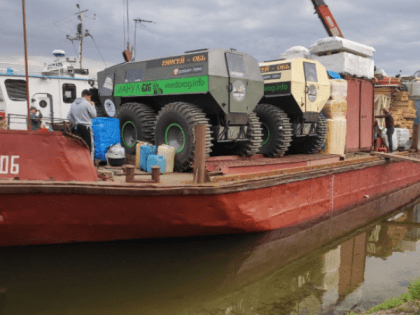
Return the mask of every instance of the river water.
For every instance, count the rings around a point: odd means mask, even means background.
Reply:
[[[177,239],[149,240],[83,244],[55,245],[0,248],[0,315],[93,314],[163,314],[168,315],[247,314],[251,315],[280,314],[344,314],[348,311],[366,310],[388,298],[404,293],[410,281],[420,277],[420,204],[411,204],[387,216],[370,223],[355,231],[348,231],[338,239],[331,239],[331,227],[318,231],[316,227],[282,236],[276,231],[261,234]],[[314,234],[320,242],[313,242]]]

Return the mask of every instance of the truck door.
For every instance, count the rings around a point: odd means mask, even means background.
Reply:
[[[304,62],[305,86],[305,112],[312,112],[319,111],[315,107],[315,102],[317,97],[318,91],[318,78],[317,73],[316,64],[308,62]]]
[[[229,82],[229,112],[241,112],[245,113],[247,110],[245,101],[246,92],[246,88],[248,84],[248,79],[246,79],[245,66],[243,56],[239,54],[229,53],[225,53],[228,70]]]
[[[99,97],[100,103],[97,105],[102,115],[110,117],[116,117],[116,108],[121,102],[120,98],[116,98],[113,96],[114,92],[115,80],[115,73],[111,72],[99,77],[98,75]],[[129,82],[135,82],[134,80]]]

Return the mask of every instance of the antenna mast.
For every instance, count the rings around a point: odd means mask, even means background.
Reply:
[[[88,30],[85,30],[85,32],[83,35],[83,13],[89,11],[87,10],[80,11],[80,4],[76,4],[76,6],[79,10],[79,11],[80,12],[76,13],[80,22],[77,26],[77,32],[75,37],[70,37],[70,35],[67,35],[67,39],[68,39],[73,42],[74,40],[78,40],[79,42],[79,66],[81,70],[82,68],[82,56],[83,38],[86,37],[91,36]]]
[[[137,23],[138,23],[143,26],[145,26],[141,24],[141,22],[154,23],[156,22],[145,20],[144,20],[137,18],[139,19],[134,19],[135,23],[134,44],[134,50],[133,59],[135,59],[136,55],[136,35]]]

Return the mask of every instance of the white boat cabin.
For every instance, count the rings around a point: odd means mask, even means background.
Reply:
[[[47,127],[52,123],[58,123],[66,120],[67,114],[73,101],[78,97],[81,97],[81,92],[85,89],[91,89],[97,80],[88,77],[89,73],[87,69],[76,69],[74,66],[76,59],[65,58],[65,53],[61,50],[54,50],[53,53],[56,58],[53,63],[45,66],[41,71],[29,73],[29,84],[30,106],[35,106],[43,114],[43,122]],[[27,129],[27,101],[26,86],[25,65],[14,65],[7,63],[0,63],[0,115],[5,117],[10,129]]]

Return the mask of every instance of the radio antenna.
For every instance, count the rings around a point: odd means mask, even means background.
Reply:
[[[83,32],[83,13],[88,11],[89,10],[85,10],[81,11],[80,6],[80,4],[76,4],[76,6],[79,10],[79,12],[75,14],[77,15],[80,22],[77,26],[77,32],[75,37],[70,37],[70,35],[67,35],[67,39],[68,39],[73,43],[74,39],[75,40],[79,41],[79,66],[81,70],[82,68],[82,57],[83,39],[84,37],[91,36],[88,30],[85,30],[84,34]]]
[[[134,45],[133,60],[135,60],[136,54],[136,35],[137,23],[138,23],[144,27],[146,27],[145,25],[141,24],[142,22],[151,23],[156,23],[156,22],[145,20],[140,19],[138,18],[139,19],[134,19],[135,23],[134,38]]]

